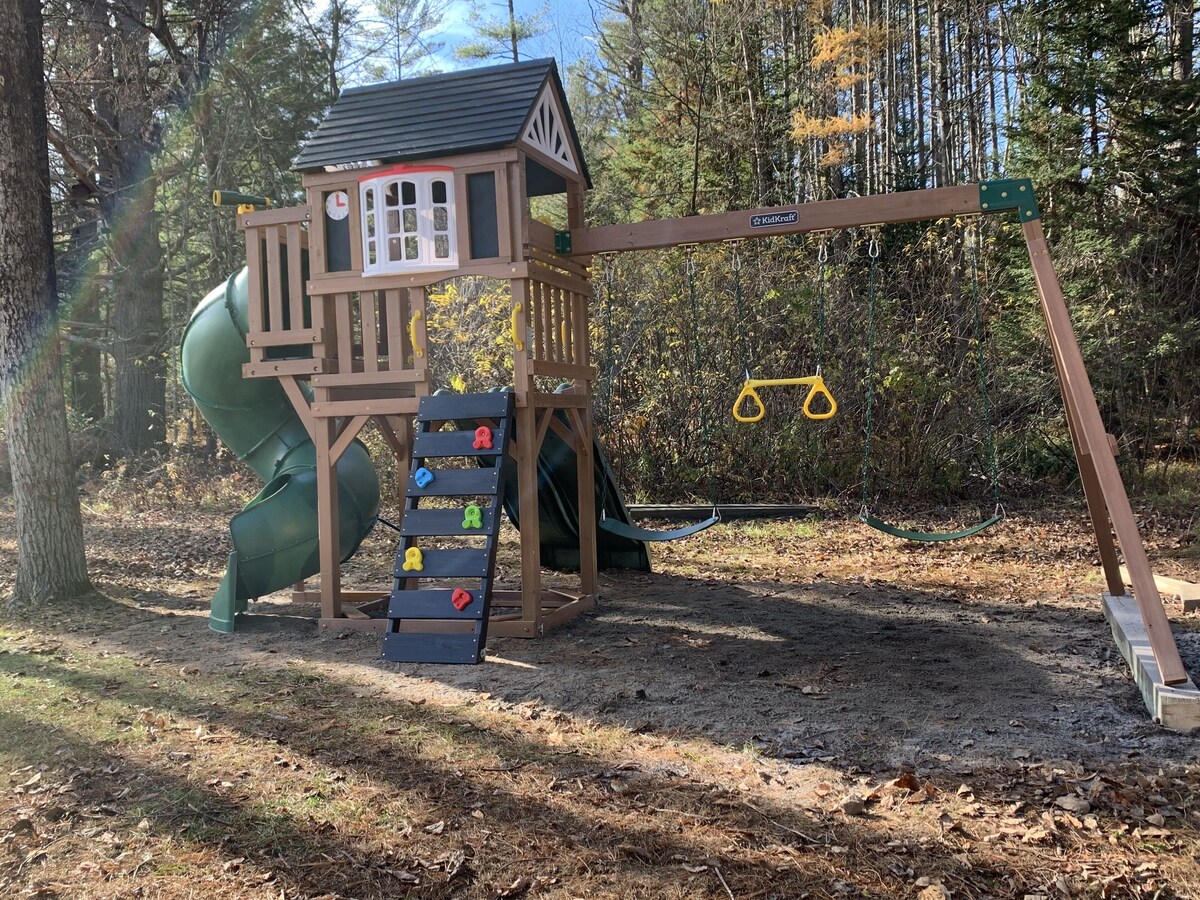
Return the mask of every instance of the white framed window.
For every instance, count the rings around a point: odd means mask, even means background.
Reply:
[[[458,264],[455,218],[454,178],[452,168],[437,166],[398,166],[360,181],[360,192],[364,254],[364,276],[406,271],[427,271],[455,268]]]

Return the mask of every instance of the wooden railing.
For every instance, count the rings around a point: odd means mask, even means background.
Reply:
[[[427,376],[426,313],[425,292],[423,288],[376,290],[314,296],[314,307],[325,310],[324,340],[321,346],[330,365],[318,381],[322,387],[383,385],[426,381]]]
[[[321,387],[377,386],[424,381],[427,373],[424,288],[400,288],[308,295],[306,291],[309,208],[299,207],[260,211],[242,217],[249,271],[247,344],[251,361],[242,369],[247,377],[299,376],[319,379]]]
[[[272,209],[250,214],[240,219],[245,235],[248,271],[248,331],[246,339],[251,361],[243,367],[246,377],[267,377],[279,375],[310,375],[326,371],[326,362],[317,350],[323,339],[323,310],[312,305],[304,292],[308,243],[307,223],[309,215],[307,207]]]
[[[529,309],[527,318],[531,340],[528,350],[530,375],[589,380],[595,379],[595,369],[591,366],[588,333],[588,306],[592,293],[589,281],[577,272],[548,265],[537,265],[531,268],[528,290]]]

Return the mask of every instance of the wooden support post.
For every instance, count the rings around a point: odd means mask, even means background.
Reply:
[[[1057,277],[1051,261],[1040,220],[1022,222],[1022,227],[1064,393],[1073,405],[1079,426],[1080,450],[1091,460],[1102,497],[1130,572],[1135,598],[1156,660],[1166,685],[1181,684],[1187,681],[1187,673],[1180,658],[1126,491],[1108,444],[1107,436]]]
[[[537,439],[537,410],[531,403],[517,408],[515,414],[517,443],[518,489],[522,580],[521,584],[522,606],[522,636],[536,637],[540,634],[542,625],[541,594],[540,528],[538,508],[538,482],[537,461],[540,448]]]
[[[340,572],[339,493],[335,461],[332,450],[336,435],[336,419],[321,417],[314,421],[318,504],[318,532],[319,546],[321,618],[326,619],[341,617]]]
[[[577,497],[580,571],[581,592],[594,598],[597,591],[598,573],[597,526],[596,522],[594,457],[591,412],[590,408],[573,409],[566,411],[576,433],[579,445],[576,450],[578,493]]]

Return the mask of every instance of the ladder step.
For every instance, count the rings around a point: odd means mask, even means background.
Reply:
[[[384,635],[382,657],[388,661],[471,664],[479,663],[483,654],[478,633],[462,634],[410,633],[389,633]]]
[[[477,496],[498,494],[500,474],[494,468],[476,468],[474,469],[433,469],[434,479],[424,488],[420,488],[410,472],[407,488],[407,496],[411,498],[423,497]]]
[[[386,616],[391,619],[482,619],[485,587],[473,585],[467,589],[473,598],[472,602],[460,612],[452,604],[453,589],[393,590]]]
[[[463,457],[496,457],[498,452],[494,449],[475,449],[473,445],[476,439],[474,431],[438,431],[436,432],[418,432],[414,437],[412,454],[414,458]],[[500,445],[502,436],[493,429],[493,445]]]
[[[420,578],[488,578],[489,554],[487,549],[422,549],[423,559],[423,570],[418,572],[403,570],[404,553],[398,555],[394,576],[399,579]]]
[[[513,392],[493,392],[487,393],[427,395],[420,399],[418,411],[418,421],[444,421],[458,419],[498,419],[507,418],[510,414],[514,397]]]
[[[480,528],[464,528],[465,509],[409,509],[405,511],[401,526],[401,534],[407,536],[442,536],[489,537],[493,534],[497,521],[497,507],[480,507]]]

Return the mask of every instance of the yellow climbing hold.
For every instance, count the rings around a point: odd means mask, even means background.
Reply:
[[[402,566],[403,571],[423,571],[423,555],[421,549],[417,547],[411,547],[405,551],[405,560]]]

